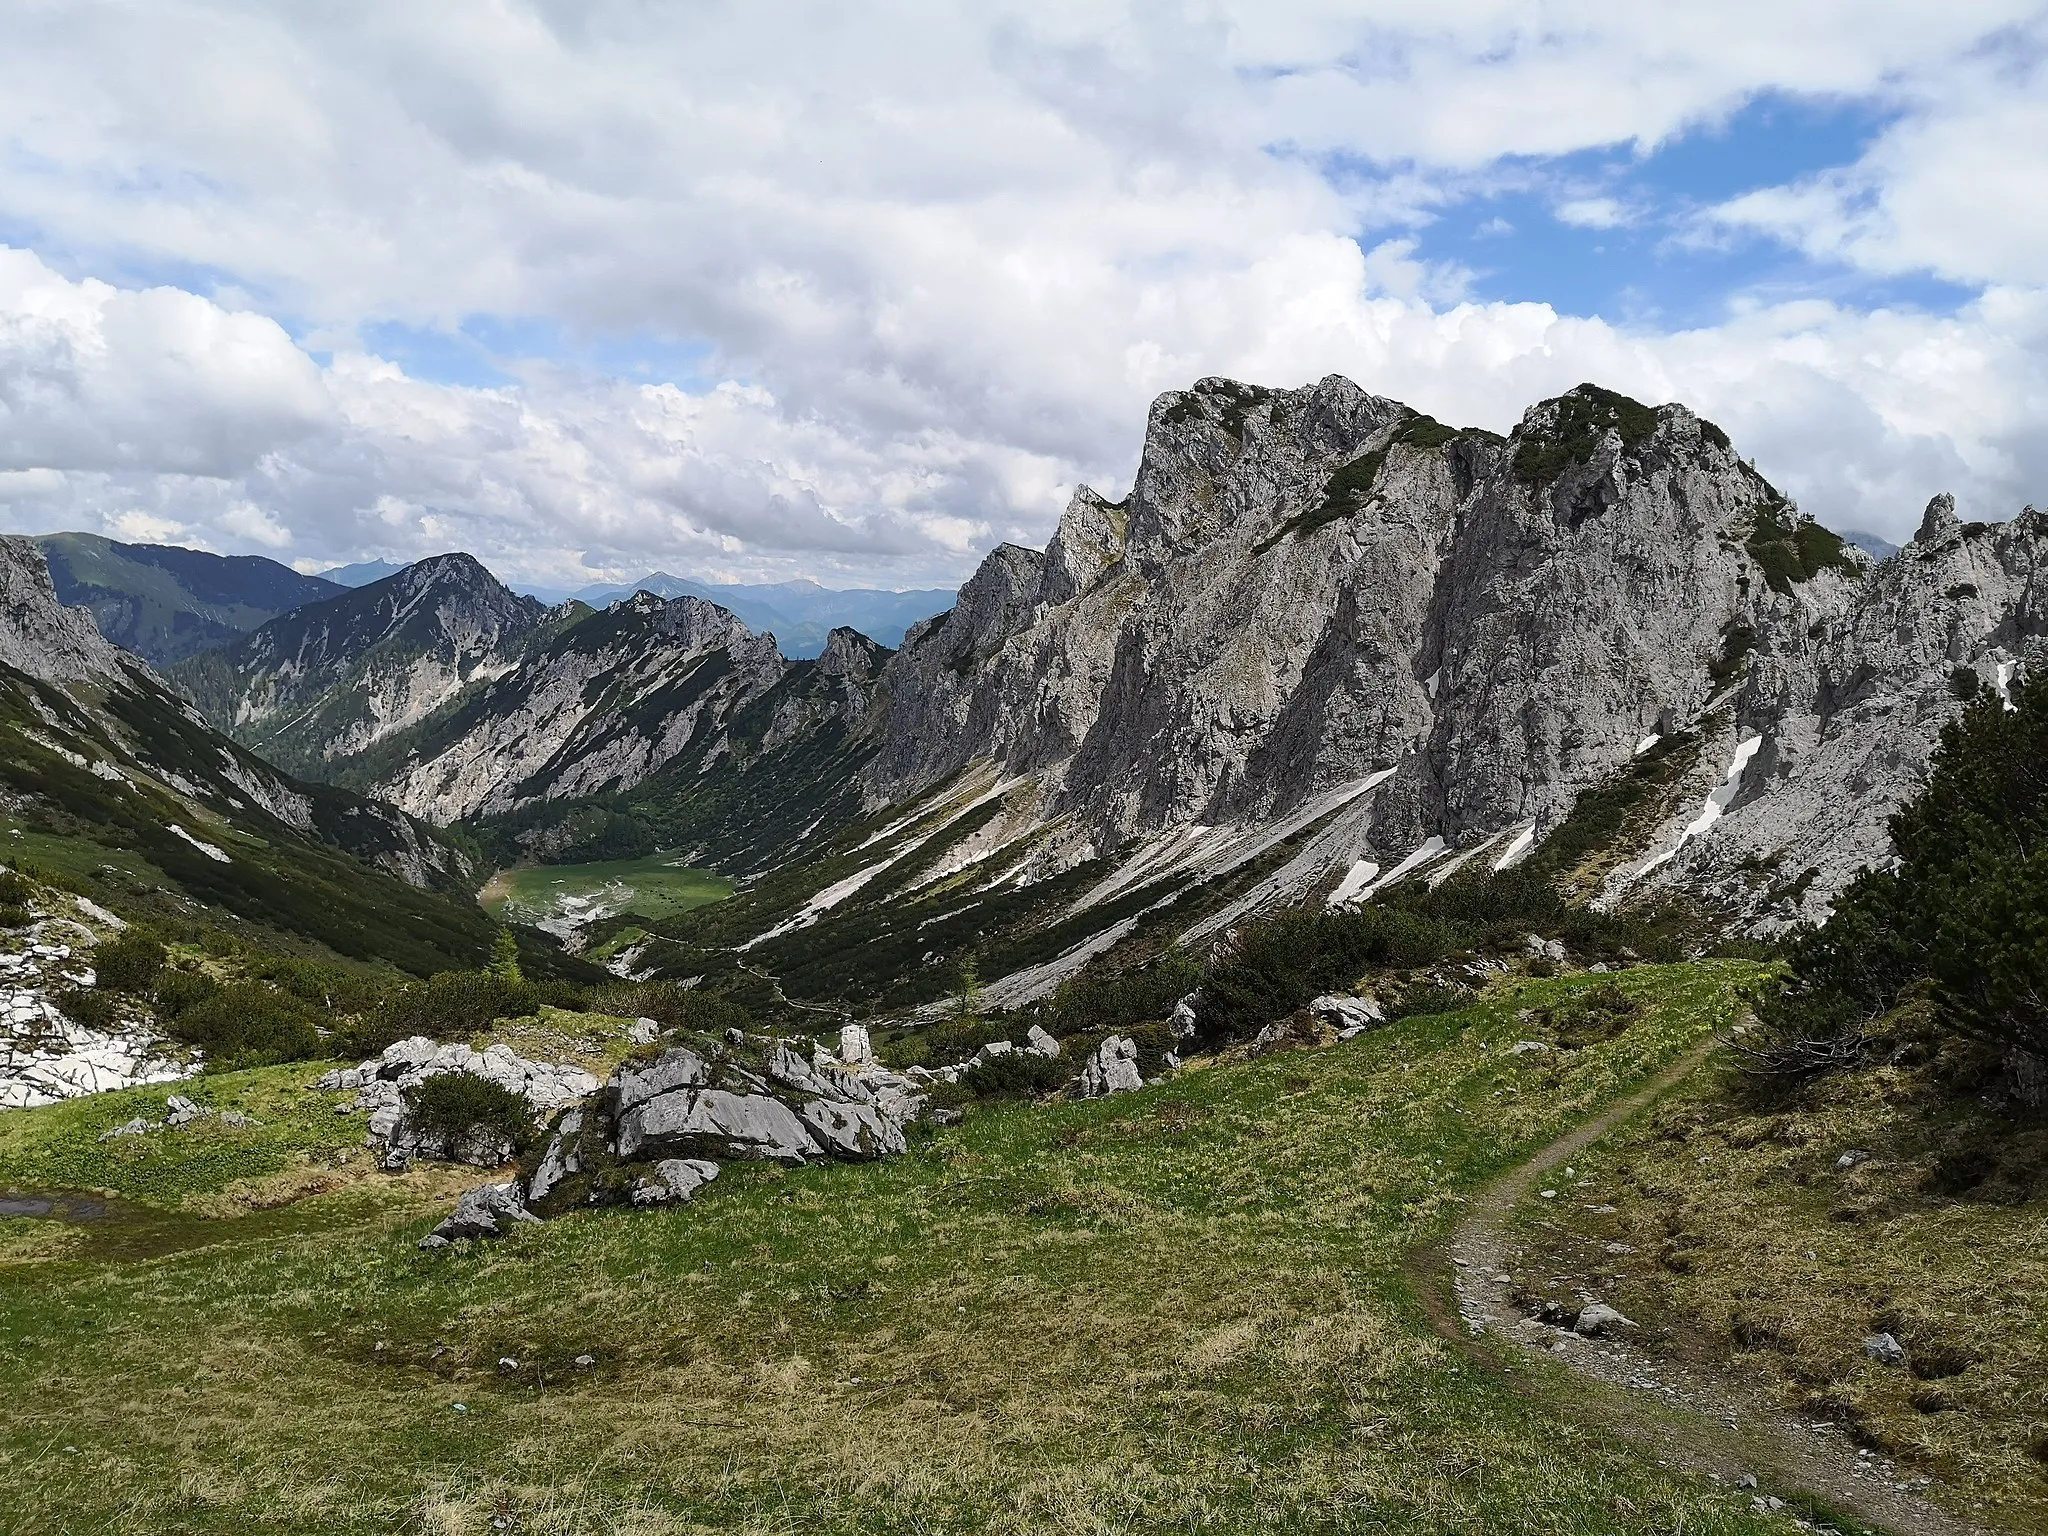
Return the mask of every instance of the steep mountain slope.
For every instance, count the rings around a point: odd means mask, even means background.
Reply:
[[[492,926],[468,896],[468,869],[460,855],[428,828],[390,807],[341,790],[294,781],[209,728],[142,663],[106,641],[83,611],[59,606],[41,554],[27,539],[0,538],[0,794],[10,851],[112,881],[141,901],[192,901],[319,941],[344,954],[428,970],[475,963],[488,949]]]
[[[534,599],[514,595],[469,555],[453,554],[425,559],[385,579],[287,614],[228,647],[193,657],[170,673],[215,725],[274,762],[312,778],[344,779],[349,762],[381,739],[422,719],[470,685],[506,673],[548,621],[549,610]]]
[[[1820,912],[1855,864],[1882,856],[1884,818],[1925,761],[1958,664],[1994,675],[2042,631],[2042,519],[1933,537],[1882,569],[1797,513],[1711,426],[1676,404],[1652,409],[1589,386],[1532,408],[1508,440],[1443,426],[1333,377],[1291,393],[1210,380],[1156,403],[1131,497],[1114,505],[1081,488],[1044,553],[1004,546],[988,558],[950,614],[915,629],[884,675],[885,721],[867,781],[871,804],[892,804],[988,759],[1038,792],[1014,831],[1038,833],[1037,868],[1050,872],[1140,841],[1144,878],[1200,869],[1218,846],[1307,809],[1330,822],[1330,833],[1269,897],[1346,873],[1348,898],[1395,874],[1440,872],[1458,855],[1517,858],[1588,790],[1627,772],[1653,737],[1668,739],[1657,800],[1633,807],[1640,855],[1588,871],[1613,897],[1638,878],[1726,895],[1759,925]],[[1773,875],[1737,889],[1736,863]],[[1166,848],[1162,833],[1207,828]]]
[[[642,593],[562,628],[534,645],[518,665],[411,730],[397,734],[363,761],[380,794],[430,820],[493,822],[524,853],[561,857],[599,841],[611,855],[643,847],[703,845],[740,868],[793,847],[806,823],[838,826],[859,813],[857,738],[868,713],[874,679],[887,653],[851,630],[835,631],[818,660],[792,662],[728,611],[691,596],[667,600]]]
[[[757,633],[772,633],[782,653],[792,658],[807,659],[821,655],[833,628],[851,628],[887,647],[899,646],[908,628],[953,606],[955,593],[942,589],[895,591],[872,589],[831,590],[809,581],[763,584],[706,583],[658,572],[626,585],[594,585],[574,593],[575,599],[595,607],[608,606],[642,590],[661,597],[694,596],[727,608]]]
[[[181,547],[122,543],[85,533],[58,533],[38,537],[59,603],[86,608],[105,637],[160,667],[233,640],[283,613],[336,595],[344,589],[329,581],[302,575],[274,561],[254,556],[226,557]]]

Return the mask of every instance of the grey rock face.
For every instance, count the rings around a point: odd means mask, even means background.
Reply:
[[[1124,1036],[1110,1036],[1102,1042],[1084,1065],[1072,1091],[1076,1098],[1092,1099],[1135,1090],[1145,1086],[1137,1063],[1137,1048],[1135,1042]]]
[[[1061,1053],[1060,1043],[1039,1025],[1032,1024],[1027,1032],[1025,1049],[1042,1057],[1055,1060]]]
[[[634,787],[692,748],[703,767],[722,751],[722,724],[770,691],[790,668],[770,637],[756,637],[730,613],[693,596],[664,601],[641,592],[602,615],[586,620],[494,679],[448,729],[420,740],[418,753],[378,790],[394,802],[436,822],[515,810],[535,803]],[[780,723],[786,735],[800,729],[794,720]]]
[[[866,1104],[847,1104],[821,1098],[804,1102],[797,1114],[817,1146],[836,1158],[855,1161],[866,1161],[903,1152],[906,1146],[902,1126],[879,1109]]]
[[[794,1111],[777,1099],[759,1094],[737,1094],[721,1089],[685,1089],[659,1096],[621,1112],[618,1123],[618,1155],[628,1161],[641,1161],[653,1156],[703,1157],[712,1160],[769,1160],[800,1164],[822,1150]]]
[[[617,1111],[623,1113],[655,1097],[683,1088],[701,1086],[709,1082],[709,1067],[702,1057],[688,1048],[679,1046],[667,1049],[650,1065],[622,1067],[614,1076],[613,1083]]]
[[[172,670],[216,725],[275,762],[315,777],[431,713],[467,686],[508,672],[546,619],[545,605],[509,591],[469,555],[453,554],[425,559],[384,580],[283,614],[220,652],[195,657]]]
[[[634,1187],[631,1199],[636,1206],[642,1206],[689,1202],[699,1188],[718,1177],[719,1164],[701,1159],[664,1159],[655,1165],[650,1175],[642,1178]]]
[[[551,1138],[541,1160],[528,1182],[526,1196],[528,1204],[538,1207],[563,1180],[582,1171],[579,1142],[584,1123],[583,1111],[575,1110],[564,1115]]]
[[[146,674],[147,670],[104,638],[86,611],[60,606],[43,553],[29,538],[0,535],[0,662],[44,681],[58,684],[122,678],[131,667]]]
[[[1580,793],[1626,768],[1649,739],[1692,729],[1705,743],[1690,806],[1628,875],[1730,901],[1759,927],[1790,919],[1735,876],[1774,857],[1789,878],[1811,867],[1796,914],[1815,917],[1858,867],[1885,855],[1885,818],[1924,766],[1960,664],[1995,686],[2048,629],[2040,570],[2048,528],[2033,512],[1998,527],[1962,526],[1938,499],[1913,547],[1881,566],[1814,533],[1713,427],[1677,404],[1648,409],[1586,387],[1530,409],[1510,439],[1450,431],[1339,378],[1285,393],[1208,380],[1156,402],[1132,494],[1115,505],[1082,488],[1043,554],[1006,546],[990,555],[951,614],[914,629],[883,673],[884,717],[866,780],[872,803],[894,802],[980,760],[1036,782],[1048,872],[1170,828],[1274,825],[1325,795],[1370,784],[1282,895],[1295,896],[1326,870],[1421,872],[1492,844],[1510,855],[1557,824]],[[1720,822],[1678,846],[1712,789]],[[1787,574],[1792,541],[1825,557]],[[1740,741],[1761,738],[1743,772],[1728,773]]]
[[[518,1224],[535,1222],[539,1219],[526,1209],[516,1184],[508,1182],[480,1186],[460,1195],[456,1209],[417,1245],[429,1250],[445,1247],[458,1238],[489,1239],[501,1237]]]

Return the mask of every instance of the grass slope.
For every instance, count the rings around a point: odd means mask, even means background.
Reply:
[[[2048,1127],[2003,1124],[1980,1094],[1939,1083],[1945,1068],[1931,1029],[1888,1063],[1818,1079],[1779,1102],[1757,1102],[1738,1085],[1703,1075],[1577,1161],[1613,1214],[1594,1214],[1578,1202],[1527,1223],[1531,1273],[1602,1276],[1601,1294],[1643,1325],[1647,1342],[1662,1351],[1737,1372],[1804,1413],[1843,1424],[1862,1445],[1930,1469],[1977,1494],[2011,1529],[2048,1529],[2048,1200]],[[1890,1332],[1906,1347],[1907,1364],[1888,1368],[1864,1354],[1865,1337]],[[1969,1054],[1951,1035],[1942,1050],[1952,1058]]]
[[[1547,981],[1457,1015],[1413,1018],[1342,1047],[1192,1072],[1161,1088],[1103,1103],[986,1109],[885,1164],[731,1169],[689,1209],[569,1217],[472,1251],[420,1255],[396,1205],[365,1209],[350,1225],[216,1244],[138,1264],[24,1255],[0,1274],[0,1444],[9,1463],[0,1521],[26,1530],[752,1532],[1180,1531],[1741,1532],[1781,1529],[1732,1493],[1681,1480],[1625,1447],[1585,1436],[1461,1365],[1420,1321],[1399,1258],[1452,1223],[1464,1193],[1730,1020],[1756,970],[1735,963],[1632,971],[1620,983],[1650,1003],[1625,1032],[1532,1079],[1506,1055],[1524,1008],[1586,984]]]

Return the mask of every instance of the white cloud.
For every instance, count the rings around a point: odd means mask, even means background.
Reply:
[[[1955,488],[1983,515],[2010,511],[2043,469],[2025,428],[2042,403],[2041,214],[2028,196],[2044,135],[2023,70],[1981,40],[2025,11],[1999,4],[1729,4],[1708,8],[1509,3],[1100,6],[647,7],[625,1],[297,9],[173,0],[140,9],[85,3],[13,17],[0,72],[0,211],[41,253],[0,252],[0,473],[0,519],[182,530],[180,538],[321,562],[461,546],[534,580],[651,567],[922,583],[957,576],[990,541],[1043,538],[1071,482],[1126,483],[1148,398],[1212,372],[1292,385],[1337,370],[1447,418],[1505,427],[1526,403],[1588,377],[1707,410],[1817,513],[1898,531],[1933,488]],[[1878,97],[1902,115],[1860,167],[1718,209],[1722,228],[1763,229],[1816,254],[1884,272],[1930,267],[1991,290],[1955,318],[1774,305],[1679,335],[1633,332],[1538,305],[1473,305],[1461,268],[1420,258],[1412,226],[1502,158],[1663,140],[1768,90]],[[701,348],[711,386],[694,392],[515,362],[516,383],[484,390],[421,382],[360,344],[375,321],[446,327],[471,314]],[[1558,212],[1592,228],[1626,219],[1622,204],[1588,194]],[[334,354],[316,362],[264,310]]]

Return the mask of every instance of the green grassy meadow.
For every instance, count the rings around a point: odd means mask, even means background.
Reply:
[[[632,913],[657,920],[723,900],[732,893],[732,880],[713,871],[688,867],[671,855],[659,854],[636,858],[569,865],[528,866],[500,872],[480,895],[486,909],[503,920],[530,924],[560,916],[571,909],[564,904],[575,897],[600,902],[608,913]]]
[[[1724,963],[1630,971],[1619,983],[1647,1003],[1624,1033],[1532,1072],[1507,1053],[1520,1013],[1597,978],[1532,982],[1460,1014],[1411,1018],[1342,1046],[1195,1069],[1156,1089],[1097,1103],[986,1106],[887,1163],[731,1168],[689,1208],[570,1216],[495,1243],[423,1255],[412,1245],[447,1202],[398,1182],[351,1184],[265,1217],[188,1230],[186,1247],[133,1258],[96,1236],[59,1241],[50,1222],[0,1222],[16,1239],[0,1249],[0,1528],[37,1531],[828,1532],[1739,1532],[1790,1529],[1729,1492],[1667,1472],[1639,1451],[1580,1431],[1477,1372],[1426,1328],[1401,1260],[1455,1223],[1466,1193],[1731,1020],[1757,968]],[[146,1189],[65,1105],[8,1116],[0,1156],[6,1179],[42,1170],[195,1206],[247,1167],[214,1161]],[[292,1120],[290,1068],[212,1078],[207,1086],[303,1126],[318,1158],[317,1112]]]

